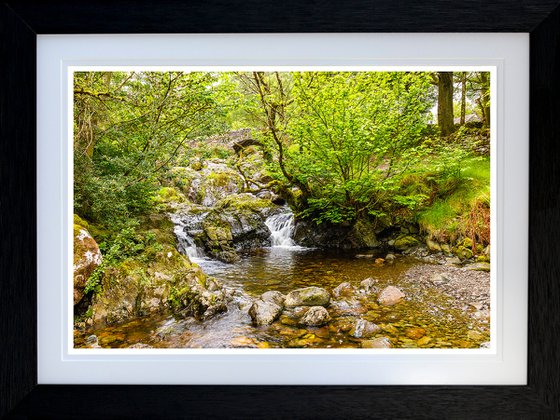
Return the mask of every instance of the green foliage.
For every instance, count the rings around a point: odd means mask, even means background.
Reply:
[[[130,221],[119,231],[111,238],[98,244],[103,256],[103,261],[94,271],[86,283],[85,292],[87,294],[91,292],[96,293],[100,292],[104,274],[110,269],[118,267],[124,260],[131,259],[143,263],[147,263],[153,260],[158,252],[162,251],[163,247],[156,239],[155,233],[148,231],[138,230],[138,221]]]
[[[428,125],[433,100],[430,73],[388,72],[302,72],[263,75],[253,77],[263,87],[260,93],[262,107],[282,107],[282,112],[274,115],[276,121],[282,117],[281,123],[269,124],[261,136],[265,151],[270,157],[268,170],[275,179],[297,186],[304,194],[300,216],[312,219],[319,223],[328,222],[336,224],[353,221],[366,214],[372,214],[389,192],[398,188],[398,179],[425,156],[428,151],[421,144]],[[254,101],[247,110],[254,112]],[[415,199],[409,198],[408,205]]]
[[[486,246],[489,242],[489,225],[485,216],[489,216],[490,196],[490,163],[488,158],[470,158],[462,161],[462,168],[458,171],[442,172],[437,184],[439,192],[431,205],[422,210],[418,215],[419,226],[432,237],[443,242],[453,241],[465,236],[476,238]]]
[[[211,173],[206,181],[215,186],[228,185],[235,169],[254,165],[247,156],[235,154],[227,137],[219,133],[250,127],[252,137],[261,144],[252,147],[260,152],[257,167],[243,172],[244,186],[274,190],[289,202],[299,216],[319,223],[346,224],[383,219],[383,224],[417,223],[433,237],[468,236],[479,242],[488,236],[484,231],[489,205],[489,162],[487,158],[473,158],[473,148],[464,144],[479,133],[475,127],[460,127],[450,139],[440,140],[432,112],[438,99],[431,72],[360,72],[307,71],[301,72],[79,72],[75,74],[74,97],[74,211],[90,222],[91,231],[100,239],[106,262],[99,272],[127,258],[148,258],[156,246],[139,224],[150,213],[166,210],[166,202],[184,200],[183,194],[191,190],[192,181],[208,159],[220,159],[232,168],[232,173]],[[473,72],[467,76],[467,102],[471,108],[478,102],[481,115],[489,109],[489,78],[487,73]],[[262,204],[225,196],[218,205],[258,210]],[[102,274],[95,274],[90,287],[94,290]]]
[[[74,204],[77,212],[98,225],[119,226],[130,218],[136,218],[150,211],[154,194],[158,187],[158,176],[175,165],[183,150],[188,150],[188,142],[223,130],[226,111],[219,100],[223,95],[223,87],[210,88],[218,81],[218,76],[212,73],[152,72],[77,72],[74,81],[74,112],[76,116],[74,127]]]

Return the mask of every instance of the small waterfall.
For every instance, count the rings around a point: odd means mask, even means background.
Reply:
[[[296,246],[292,238],[292,236],[295,226],[293,213],[288,209],[287,211],[270,216],[266,219],[265,223],[271,232],[271,245],[274,247],[292,247]]]
[[[199,259],[205,257],[204,251],[196,246],[194,239],[191,235],[201,230],[201,226],[199,226],[202,219],[201,215],[179,214],[173,214],[171,219],[175,225],[173,229],[178,241],[178,251],[186,255],[191,259]]]

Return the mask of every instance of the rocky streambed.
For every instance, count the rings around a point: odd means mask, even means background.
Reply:
[[[194,258],[205,272],[223,284],[230,298],[225,311],[205,320],[162,313],[133,320],[123,324],[76,333],[75,342],[77,347],[87,347],[224,348],[475,348],[488,346],[490,328],[489,273],[451,265],[432,263],[410,256],[362,255],[353,252],[329,251],[289,246],[276,246],[254,251],[231,265],[207,258]]]

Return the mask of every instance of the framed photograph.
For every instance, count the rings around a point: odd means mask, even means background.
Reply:
[[[12,232],[25,215],[37,221],[8,236],[6,266],[6,332],[23,351],[5,356],[6,367],[28,353],[27,364],[3,376],[5,409],[15,415],[62,418],[83,415],[73,396],[85,391],[95,408],[86,417],[119,417],[132,414],[175,418],[187,409],[196,417],[263,417],[263,407],[279,402],[283,416],[310,417],[463,417],[467,414],[450,399],[468,402],[468,415],[553,418],[558,412],[557,377],[549,359],[558,322],[553,253],[555,166],[539,164],[553,157],[556,98],[552,63],[544,45],[558,29],[555,12],[543,22],[545,6],[535,6],[514,34],[277,34],[274,25],[245,32],[211,24],[186,31],[182,23],[165,32],[216,32],[212,35],[127,35],[150,20],[148,11],[117,29],[93,18],[90,33],[124,33],[120,35],[56,35],[81,32],[71,25],[99,8],[58,8],[67,19],[45,23],[52,8],[29,3],[4,8],[6,57],[14,59],[9,80],[36,80],[4,115],[5,126],[21,143],[4,142],[7,178],[13,207],[4,211]],[[349,32],[382,32],[386,22],[347,23]],[[27,54],[14,54],[13,33],[28,35]],[[510,26],[477,26],[465,20],[465,30],[511,31]],[[102,406],[109,392],[121,394],[126,404]],[[407,404],[430,404],[430,412],[409,413]],[[16,255],[25,244],[26,236],[36,237],[37,247]],[[36,202],[21,194],[25,185],[37,191]],[[306,32],[334,32],[321,23]],[[436,21],[428,10],[415,22]],[[186,10],[166,4],[159,11]],[[209,411],[204,401],[221,401]],[[16,275],[25,277],[27,282],[13,283]],[[36,109],[37,115],[22,114],[24,109]],[[34,264],[23,264],[23,254]]]

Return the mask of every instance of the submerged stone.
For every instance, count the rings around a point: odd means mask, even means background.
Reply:
[[[355,289],[351,284],[347,282],[342,282],[344,283],[339,284],[333,291],[332,293],[333,297],[338,298],[342,296],[350,296],[355,293]]]
[[[365,279],[361,281],[360,286],[360,290],[364,292],[366,294],[376,293],[378,291],[377,286],[377,280],[373,278],[370,277]]]
[[[400,302],[406,295],[398,288],[393,286],[388,286],[380,292],[377,300],[380,305],[387,306],[391,306],[396,304]]]
[[[424,328],[418,327],[412,327],[414,328],[410,328],[405,331],[405,334],[408,338],[416,340],[421,338],[422,337],[426,334],[426,330]]]
[[[387,337],[380,337],[370,340],[363,340],[361,343],[361,347],[364,348],[389,348],[393,347],[390,341]]]
[[[348,334],[353,337],[358,338],[362,338],[369,337],[382,330],[380,327],[374,323],[363,319],[357,319],[354,325]]]

